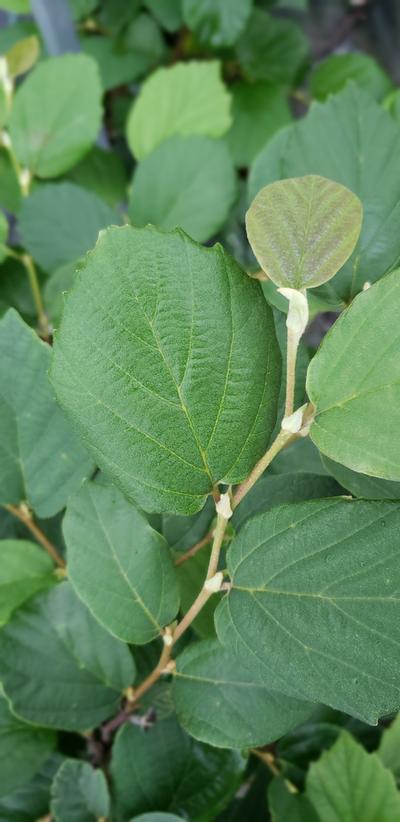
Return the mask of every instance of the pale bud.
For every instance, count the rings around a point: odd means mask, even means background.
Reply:
[[[282,430],[288,433],[292,433],[293,434],[298,433],[302,430],[304,412],[307,407],[307,404],[304,404],[291,415],[283,418],[281,425]]]
[[[229,520],[232,517],[233,513],[231,506],[230,495],[227,493],[220,495],[220,499],[216,503],[216,509],[217,513],[221,515],[225,520]]]
[[[299,341],[308,324],[309,316],[307,297],[305,293],[291,288],[279,288],[278,292],[282,294],[289,302],[289,308],[286,323],[288,330],[292,332],[297,338]]]
[[[211,593],[216,593],[220,591],[223,579],[223,574],[220,570],[211,578],[206,580],[204,584],[204,589]]]

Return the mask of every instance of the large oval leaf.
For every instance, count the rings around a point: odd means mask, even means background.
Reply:
[[[284,506],[258,516],[244,525],[228,552],[228,567],[233,587],[216,611],[216,627],[220,640],[238,654],[242,651],[253,661],[256,671],[262,666],[270,687],[297,698],[324,703],[371,723],[376,723],[380,716],[398,710],[400,703],[400,554],[398,548],[400,520],[400,503],[360,501],[337,498]]]
[[[129,503],[119,490],[110,485],[103,486],[96,482],[87,482],[69,502],[63,526],[68,553],[68,571],[71,582],[78,594],[100,622],[112,633],[122,640],[136,644],[148,643],[158,635],[163,627],[174,619],[179,607],[178,584],[169,549],[165,539],[152,528],[145,517],[136,507]]]
[[[247,277],[219,245],[208,250],[195,244],[180,231],[167,234],[151,228],[112,228],[101,234],[98,244],[78,276],[66,303],[60,332],[56,335],[55,354],[52,375],[60,401],[78,425],[98,463],[126,493],[150,511],[190,514],[200,510],[216,482],[239,482],[265,450],[275,422],[279,384],[280,360],[271,313],[258,284]]]
[[[307,380],[307,391],[317,411],[309,435],[321,451],[333,460],[361,473],[394,481],[400,481],[400,439],[398,435],[400,424],[400,370],[399,341],[400,271],[395,271],[358,296],[333,326],[310,365]]]
[[[16,715],[31,723],[46,727],[77,731],[95,727],[117,711],[124,689],[133,683],[135,667],[128,647],[110,635],[92,616],[86,607],[79,601],[69,583],[64,582],[50,591],[39,595],[20,608],[0,634],[0,674],[5,693]]]
[[[255,256],[268,277],[277,285],[299,290],[320,285],[333,277],[351,255],[359,237],[362,219],[362,207],[359,198],[345,187],[317,175],[308,176],[278,181],[261,189],[255,198],[246,215],[247,234]]]
[[[96,62],[86,55],[69,54],[59,57],[54,57],[40,63],[17,91],[10,118],[10,133],[18,159],[34,173],[47,178],[59,175],[74,165],[94,145],[101,122],[101,101],[102,91]]]
[[[230,648],[225,648],[216,640],[207,640],[190,645],[178,658],[173,687],[173,697],[179,719],[188,732],[196,738],[218,747],[242,748],[263,745],[274,741],[308,718],[316,706],[269,689],[262,666],[257,670],[252,660],[246,665],[247,654],[236,656]]]

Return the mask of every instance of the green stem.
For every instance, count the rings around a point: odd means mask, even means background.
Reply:
[[[233,510],[237,507],[245,496],[251,489],[266,469],[277,454],[297,435],[281,430],[270,447],[256,464],[246,479],[237,488],[233,496]]]
[[[299,341],[298,336],[289,329],[288,328],[287,339],[286,386],[286,396],[284,417],[292,416],[294,409],[295,379],[297,355]]]
[[[24,267],[27,273],[37,315],[40,335],[47,340],[50,330],[49,325],[49,320],[45,309],[39,284],[39,282],[35,265],[31,256],[25,253],[21,254],[8,247],[7,249],[8,255],[19,261]]]

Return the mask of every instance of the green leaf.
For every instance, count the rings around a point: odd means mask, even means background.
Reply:
[[[47,312],[52,321],[54,327],[58,327],[61,318],[64,305],[65,292],[69,291],[72,287],[76,273],[82,262],[78,260],[71,263],[67,263],[55,270],[52,275],[46,278],[42,294]]]
[[[283,88],[263,80],[252,83],[240,80],[231,87],[232,99],[232,126],[225,136],[235,162],[240,167],[249,165],[258,153],[276,132],[291,121],[291,115],[287,100],[287,96]]]
[[[328,472],[346,489],[351,492],[352,496],[369,499],[387,499],[396,500],[400,499],[400,483],[380,479],[373,477],[351,470],[327,457],[323,457],[322,461]]]
[[[52,376],[59,399],[81,430],[99,465],[125,493],[147,510],[183,514],[194,513],[202,508],[215,482],[235,483],[244,478],[265,449],[275,423],[280,365],[271,312],[265,301],[258,283],[247,277],[219,245],[211,249],[198,246],[180,232],[167,234],[150,227],[139,229],[124,227],[105,231],[77,277],[72,291],[66,301],[61,329],[56,338]]]
[[[32,776],[36,773],[55,746],[56,739],[53,732],[27,725],[19,720],[11,711],[7,701],[0,691],[0,763],[1,773],[0,796],[5,796],[30,780]]]
[[[400,362],[398,354],[399,325],[398,314],[400,295],[400,271],[395,271],[358,296],[333,326],[310,364],[307,381],[307,392],[316,409],[315,418],[310,431],[311,438],[323,454],[355,471],[393,481],[400,481],[400,441],[393,433],[398,430],[400,419],[399,403],[400,393]]]
[[[30,0],[0,0],[0,8],[4,9],[8,11],[13,12],[17,14],[29,14],[31,10]]]
[[[110,803],[107,784],[104,774],[101,770],[94,770],[88,763],[76,760],[66,760],[57,773],[53,783],[51,792],[52,796],[50,808],[54,822],[94,822],[109,815]]]
[[[6,244],[8,239],[9,229],[8,221],[5,215],[0,211],[0,263],[4,261],[8,255],[8,249]]]
[[[113,486],[103,486],[96,482],[87,482],[69,502],[63,528],[68,554],[68,575],[77,593],[98,620],[114,635],[126,642],[141,644],[149,642],[157,636],[165,625],[171,623],[176,616],[179,606],[178,584],[169,549],[165,539],[150,527],[146,518]]]
[[[305,62],[309,49],[308,42],[299,25],[291,21],[275,18],[263,10],[256,8],[252,13],[245,29],[236,44],[236,55],[248,79],[255,80],[266,80],[271,83],[284,84],[291,84]]]
[[[320,822],[320,820],[307,798],[303,795],[294,792],[289,789],[286,780],[280,776],[274,778],[270,784],[268,790],[268,800],[269,808],[273,822]]]
[[[130,822],[184,822],[183,818],[179,817],[174,814],[165,813],[161,812],[153,812],[155,813],[142,814],[139,816],[135,816]]]
[[[126,199],[127,179],[124,165],[118,154],[95,146],[84,158],[67,173],[67,179],[83,188],[87,189],[95,194],[111,206],[116,206]]]
[[[13,711],[27,721],[47,727],[78,731],[95,727],[118,710],[123,690],[133,683],[135,668],[128,647],[114,638],[96,622],[84,605],[80,603],[69,583],[65,582],[50,591],[38,595],[17,611],[13,618],[0,632],[0,675],[6,696],[10,699]]]
[[[224,645],[238,653],[245,652],[264,670],[266,686],[297,698],[324,703],[373,724],[383,715],[398,709],[400,704],[398,638],[400,557],[397,546],[400,517],[400,505],[389,502],[368,502],[343,499],[329,499],[279,507],[248,521],[228,550],[228,569],[233,587],[218,607],[216,614],[217,634]]]
[[[90,16],[90,15],[95,9],[98,4],[96,0],[68,0],[72,12],[73,20],[77,22]]]
[[[118,816],[123,822],[138,814],[158,809],[181,814],[195,822],[205,818],[215,818],[236,790],[245,764],[243,757],[237,751],[222,751],[194,741],[179,725],[174,716],[158,722],[146,732],[136,726],[127,723],[118,733],[113,746],[110,769],[111,781]]]
[[[96,195],[70,182],[63,182],[54,184],[48,183],[40,187],[24,200],[20,215],[20,230],[23,243],[28,251],[44,270],[50,272],[64,264],[78,259],[95,245],[100,230],[112,224],[121,223],[120,216]]]
[[[358,53],[350,53],[346,54],[333,54],[317,66],[311,77],[310,86],[312,96],[320,100],[325,100],[329,95],[338,93],[350,79],[378,100],[380,100],[392,89],[392,84],[387,74],[373,58],[366,54]]]
[[[307,796],[315,807],[320,822],[361,822],[377,822],[391,822],[400,817],[400,795],[397,791],[393,775],[383,767],[377,755],[368,753],[344,730],[339,738],[329,751],[323,753],[318,762],[312,763],[307,778]]]
[[[53,753],[46,759],[44,764],[37,772],[33,778],[15,791],[0,798],[0,822],[35,822],[43,817],[48,813],[50,798],[50,787],[55,773],[64,759],[59,753]]]
[[[391,771],[392,771],[397,781],[400,779],[400,715],[399,713],[390,726],[383,732],[377,754],[383,765]]]
[[[30,70],[35,64],[39,58],[40,54],[40,42],[38,36],[34,35],[30,35],[16,43],[5,55],[7,62],[9,75],[13,78],[20,76]]]
[[[95,142],[101,123],[101,87],[96,64],[91,58],[80,54],[68,54],[58,57],[50,58],[40,63],[23,83],[16,93],[10,118],[10,132],[13,145],[19,161],[34,173],[45,178],[58,176],[79,161]]]
[[[213,519],[216,515],[214,502],[210,497],[202,510],[197,514],[190,516],[186,516],[166,515],[162,516],[161,531],[170,547],[172,551],[183,552],[189,549],[204,537],[211,529]]]
[[[290,128],[280,132],[257,157],[250,174],[249,189],[251,199],[265,185],[279,179],[311,174],[321,175],[346,186],[361,198],[364,214],[362,230],[355,252],[331,284],[319,290],[318,294],[335,296],[347,304],[355,294],[361,291],[365,282],[373,282],[397,266],[400,258],[400,173],[396,158],[400,152],[400,132],[390,115],[352,82],[340,93],[323,104],[315,103],[306,117]],[[326,151],[326,145],[335,146],[335,151]]]
[[[261,477],[242,501],[234,513],[232,523],[235,529],[239,529],[247,519],[258,514],[263,513],[275,507],[283,504],[292,503],[340,495],[342,490],[335,480],[330,477],[301,471],[291,473],[273,474],[268,472]]]
[[[276,285],[299,290],[320,285],[333,277],[351,255],[359,237],[362,221],[362,207],[359,198],[343,186],[316,175],[309,175],[303,177],[278,181],[261,189],[246,214],[246,228],[251,247],[261,267]]]
[[[134,174],[129,211],[132,222],[139,227],[151,223],[162,229],[169,230],[179,226],[194,239],[200,242],[208,241],[222,226],[227,218],[236,194],[236,177],[230,153],[222,141],[218,141],[202,136],[183,137],[175,136],[164,142],[138,165]]]
[[[233,45],[245,27],[251,13],[253,0],[243,0],[239,3],[235,0],[183,0],[183,15],[185,24],[196,33],[199,42],[217,48],[225,47]]]
[[[41,590],[52,586],[57,581],[54,572],[54,563],[48,554],[37,545],[24,540],[10,540],[0,540],[0,625],[5,624],[9,619],[13,611],[33,595]]]
[[[161,26],[169,32],[175,32],[180,28],[183,22],[182,11],[182,0],[144,0],[143,4],[153,15],[157,19]]]
[[[47,374],[51,353],[50,347],[39,339],[33,330],[26,325],[14,310],[10,309],[0,322],[0,416],[3,440],[0,449],[0,500],[2,504],[17,504],[24,500],[28,501],[38,515],[44,518],[52,516],[65,506],[67,498],[80,484],[83,478],[92,472],[93,464],[56,402]]]
[[[0,205],[8,210],[13,214],[17,214],[19,210],[22,200],[22,196],[18,180],[11,162],[8,152],[4,149],[0,149],[0,179],[1,183],[0,190]]]
[[[220,77],[220,63],[216,61],[192,61],[188,63],[179,63],[172,67],[158,69],[144,83],[141,92],[130,113],[127,125],[127,137],[130,148],[138,160],[142,160],[156,148],[161,142],[174,135],[188,136],[197,134],[218,137],[225,133],[231,124],[230,109],[230,96]]]
[[[191,645],[178,656],[173,686],[173,697],[178,718],[187,731],[197,739],[215,746],[233,748],[252,747],[266,744],[274,741],[308,718],[314,707],[308,703],[283,695],[269,688],[265,683],[264,672],[260,664],[258,671],[244,653],[237,657],[230,649],[222,647],[217,640],[205,640]]]
[[[328,473],[322,462],[320,453],[310,438],[299,438],[278,454],[268,469],[268,473],[279,474],[301,473],[314,474],[326,476]]]

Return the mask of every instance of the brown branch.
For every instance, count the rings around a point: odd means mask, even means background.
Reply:
[[[39,527],[34,521],[27,507],[25,506],[5,505],[4,507],[14,516],[22,522],[31,532],[36,539],[52,558],[56,565],[65,570],[66,565],[65,561],[56,548],[50,541]]]
[[[204,547],[208,545],[212,541],[214,532],[210,531],[198,542],[193,546],[177,558],[174,563],[176,567],[179,566],[195,555]]]

